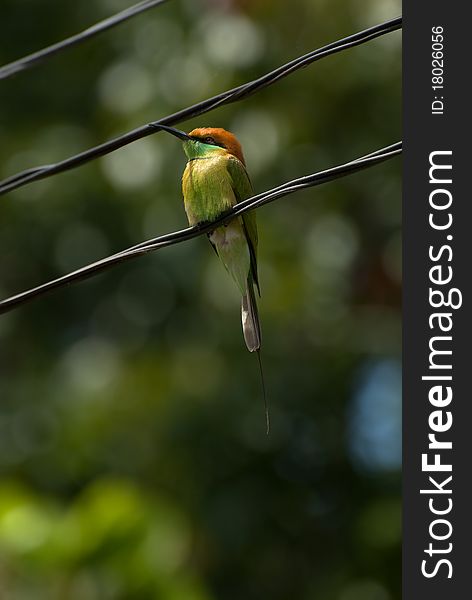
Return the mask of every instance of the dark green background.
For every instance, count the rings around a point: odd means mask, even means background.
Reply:
[[[272,434],[266,437],[257,360],[245,350],[241,333],[237,290],[203,238],[168,248],[47,296],[0,319],[0,597],[9,600],[394,600],[400,596],[400,160],[395,160],[361,173],[282,199],[259,211],[261,300],[264,347],[263,356],[272,417]],[[0,176],[65,157],[255,77],[302,53],[399,14],[398,0],[258,0],[234,1],[174,0],[46,63],[0,84]],[[5,297],[142,240],[186,226],[179,183],[185,159],[178,141],[162,132],[75,171],[27,186],[0,199],[0,292]],[[180,127],[222,126],[239,135],[257,192],[358,156],[400,139],[400,33],[394,33],[308,67],[243,102],[213,111]],[[0,65],[71,34],[131,3],[119,1],[0,0]]]

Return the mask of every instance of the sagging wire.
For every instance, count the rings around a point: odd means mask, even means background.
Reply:
[[[58,54],[64,50],[80,44],[89,39],[143,12],[167,2],[169,0],[144,0],[112,16],[101,21],[81,32],[61,41],[0,67],[0,80],[6,79],[22,71],[26,70],[43,62],[47,59]]]

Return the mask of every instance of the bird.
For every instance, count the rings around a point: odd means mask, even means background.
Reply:
[[[182,178],[182,190],[186,215],[190,226],[198,225],[213,221],[240,202],[255,194],[248,174],[241,144],[233,133],[218,127],[198,127],[187,133],[173,127],[159,124],[159,128],[179,138],[183,143],[183,148],[188,160]],[[261,330],[256,295],[260,295],[257,261],[258,234],[255,211],[249,211],[222,225],[218,225],[208,235],[209,241],[225,268],[236,284],[241,294],[241,316],[243,336],[248,350],[257,353],[259,363],[265,406],[266,430],[269,433],[270,425],[260,351],[261,347]]]

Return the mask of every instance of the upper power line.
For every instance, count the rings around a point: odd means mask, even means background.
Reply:
[[[81,32],[54,44],[0,67],[0,80],[9,78],[15,74],[30,68],[38,64],[70,47],[78,45],[95,36],[145,11],[167,2],[169,0],[144,0],[106,19],[101,21]]]

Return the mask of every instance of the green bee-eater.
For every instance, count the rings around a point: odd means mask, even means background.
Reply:
[[[185,210],[190,225],[212,221],[239,202],[253,195],[253,189],[245,165],[245,161],[240,143],[233,134],[221,128],[196,128],[188,134],[179,130],[165,126],[159,126],[163,129],[181,139],[188,160],[182,179],[182,186]],[[251,211],[212,231],[208,236],[211,243],[226,269],[236,283],[242,295],[241,311],[243,335],[249,352],[257,351],[260,365],[261,332],[255,293],[255,287],[260,295],[257,265],[257,248],[258,238],[255,212]],[[266,406],[267,430],[269,427],[268,414]]]

